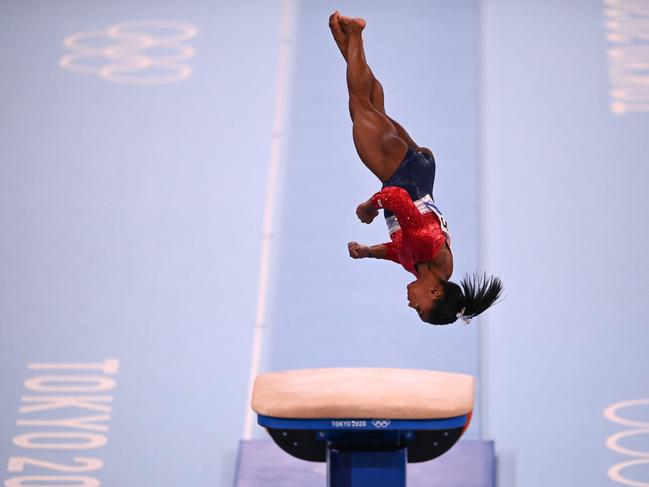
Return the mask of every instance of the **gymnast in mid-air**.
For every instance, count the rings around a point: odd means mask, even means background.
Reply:
[[[415,310],[423,321],[433,324],[449,324],[461,319],[465,324],[494,304],[501,296],[503,287],[499,278],[477,273],[465,276],[459,285],[450,281],[453,270],[453,259],[450,236],[447,223],[434,202],[433,193],[436,166],[434,157],[430,149],[418,146],[400,124],[385,114],[383,89],[366,62],[362,36],[366,23],[364,19],[341,16],[337,10],[329,17],[329,24],[333,37],[347,64],[346,76],[349,95],[349,107],[353,128],[353,139],[357,153],[364,164],[382,183],[382,190],[357,206],[356,213],[360,221],[369,225],[383,208],[391,242],[371,246],[348,242],[349,255],[354,259],[367,258],[388,259],[400,264],[417,278],[407,286],[408,305]]]

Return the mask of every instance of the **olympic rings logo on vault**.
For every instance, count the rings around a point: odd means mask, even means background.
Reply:
[[[183,43],[195,37],[198,30],[191,24],[173,21],[149,20],[141,21],[123,22],[110,26],[104,30],[74,33],[65,39],[62,45],[73,51],[60,59],[59,64],[62,68],[79,73],[95,75],[107,81],[139,85],[174,83],[188,78],[192,73],[191,67],[184,63],[194,55],[194,48]]]
[[[391,421],[389,420],[376,420],[372,421],[372,425],[373,424],[375,428],[381,429],[386,428],[391,424]]]

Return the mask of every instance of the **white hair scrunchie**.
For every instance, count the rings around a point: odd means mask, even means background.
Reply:
[[[470,323],[471,319],[472,318],[464,315],[465,309],[466,308],[462,308],[456,315],[458,319],[460,319],[465,323],[463,324],[467,325]]]

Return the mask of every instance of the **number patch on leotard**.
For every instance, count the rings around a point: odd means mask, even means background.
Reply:
[[[439,219],[442,229],[445,233],[448,233],[448,224],[445,218],[437,207],[431,202],[433,201],[426,201],[423,203],[427,206],[426,207],[430,209],[436,214]]]
[[[451,238],[448,223],[437,206],[434,203],[430,195],[427,195],[413,202],[421,214],[430,213],[434,213],[438,218],[440,222],[440,226],[443,232],[446,236],[450,245]],[[386,217],[386,222],[390,235],[396,231],[401,229],[396,216]]]
[[[449,240],[450,242],[450,233],[448,223],[437,206],[434,203],[430,195],[427,195],[414,203],[416,204],[422,214],[424,213],[431,212],[435,213],[439,220],[442,231],[444,232]]]

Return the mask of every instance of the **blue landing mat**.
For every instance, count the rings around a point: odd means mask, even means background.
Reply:
[[[325,464],[302,461],[292,457],[281,450],[270,440],[241,441],[240,446],[235,487],[317,487],[326,485],[326,475]],[[493,441],[461,440],[449,452],[434,460],[422,463],[408,464],[407,471],[408,487],[495,487],[494,470],[495,461]]]

